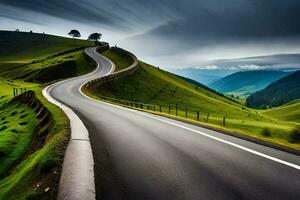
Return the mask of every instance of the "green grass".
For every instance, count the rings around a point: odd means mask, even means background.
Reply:
[[[34,111],[24,104],[19,104],[15,103],[13,104],[9,104],[3,107],[0,112],[0,164],[1,162],[0,169],[0,177],[4,176],[6,171],[10,169],[15,162],[23,156],[27,149],[29,149],[38,121],[34,112]]]
[[[68,140],[70,131],[67,117],[60,109],[48,102],[43,96],[41,92],[42,88],[41,86],[36,86],[32,88],[36,93],[37,97],[50,112],[55,120],[54,126],[51,131],[47,136],[46,142],[42,148],[34,152],[24,160],[21,160],[19,164],[4,178],[0,182],[0,199],[10,200],[11,199],[25,199],[28,197],[34,197],[37,199],[55,199],[56,197],[55,189],[59,176],[55,173],[56,169],[58,172],[62,162],[64,146]],[[53,190],[46,194],[44,192],[45,187],[49,187]],[[34,192],[34,189],[38,183],[41,187]]]
[[[163,105],[161,114],[212,126],[224,130],[228,130],[240,134],[244,134],[264,140],[298,149],[300,146],[299,144],[291,144],[289,140],[291,132],[298,127],[297,124],[281,121],[274,119],[269,116],[262,114],[258,110],[250,109],[239,103],[233,101],[205,88],[197,87],[173,74],[164,71],[141,62],[140,63],[141,68],[137,70],[134,74],[125,78],[106,83],[95,89],[89,94],[95,98],[102,96],[142,103],[157,105],[155,114],[158,110],[158,105]],[[181,108],[178,112],[179,116],[175,116],[174,106],[176,104]],[[270,130],[270,136],[265,138],[264,134],[265,129]],[[174,105],[170,115],[168,113],[168,105]],[[188,106],[188,116],[185,118],[184,108]],[[200,118],[197,122],[196,111],[200,111]],[[223,117],[226,117],[226,123],[225,128],[222,124]],[[208,112],[210,116],[207,123],[206,119]]]
[[[126,54],[122,54],[122,55],[117,52],[113,49],[112,48],[110,49],[105,51],[101,53],[104,56],[108,58],[115,63],[115,71],[119,71],[128,67],[133,63],[133,59],[129,56]]]
[[[57,186],[59,179],[60,171],[63,159],[64,149],[69,138],[70,131],[68,119],[62,110],[51,104],[43,97],[42,92],[45,83],[51,82],[57,80],[84,74],[93,70],[95,66],[88,62],[84,55],[82,50],[72,50],[75,48],[82,47],[92,44],[89,42],[58,37],[33,34],[0,32],[0,40],[3,41],[3,33],[5,42],[0,48],[0,118],[5,117],[9,120],[8,127],[0,133],[0,146],[7,155],[11,153],[11,157],[5,155],[5,160],[0,160],[0,170],[3,170],[5,175],[0,180],[0,200],[31,199],[56,199]],[[44,145],[40,148],[23,157],[19,157],[17,162],[13,162],[18,156],[23,155],[24,152],[32,142],[32,130],[36,127],[37,123],[31,109],[25,109],[26,105],[22,105],[17,109],[14,104],[9,107],[5,106],[12,97],[13,93],[13,88],[26,88],[35,91],[37,97],[50,112],[54,119],[54,126],[48,134]],[[18,116],[24,108],[28,116],[19,122]],[[18,112],[16,118],[8,117],[12,110]],[[21,131],[18,123],[28,122]],[[20,131],[17,136],[10,132],[14,129]],[[16,36],[15,34],[21,34],[19,38],[13,37],[8,37],[9,34]],[[46,193],[44,191],[46,187],[50,187],[50,191]],[[9,53],[3,50],[7,49]],[[10,165],[5,163],[14,163]],[[36,188],[39,183],[40,187]]]
[[[300,100],[295,100],[297,101],[293,101],[285,105],[271,109],[270,109],[263,111],[264,114],[277,119],[285,121],[290,121],[295,122],[300,124]]]

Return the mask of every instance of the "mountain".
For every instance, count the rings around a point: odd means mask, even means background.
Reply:
[[[266,88],[260,91],[253,94],[248,98],[246,102],[247,106],[255,108],[262,108],[278,106],[285,104],[293,100],[300,98],[300,70],[298,71],[293,73],[271,84]]]
[[[233,94],[239,96],[247,96],[266,87],[267,86],[271,83],[278,80],[283,77],[289,74],[290,72],[279,71],[263,70],[257,70],[253,71],[243,71],[234,73],[223,78],[210,84],[209,85],[209,86],[217,91],[224,93],[228,93]]]
[[[185,69],[181,69],[173,70],[172,72],[181,76],[189,78],[194,80],[205,85],[208,85],[214,82],[215,81],[220,79],[234,72],[231,72],[227,70],[218,70],[220,69],[214,70],[209,70],[192,68],[189,68]]]

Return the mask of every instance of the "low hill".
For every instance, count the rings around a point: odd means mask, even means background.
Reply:
[[[233,94],[239,96],[247,96],[255,92],[265,88],[267,86],[271,83],[278,80],[283,77],[289,74],[288,72],[277,71],[263,70],[257,70],[255,71],[243,71],[232,74],[221,79],[209,85],[211,87],[217,91],[219,92]]]
[[[271,84],[266,88],[262,90],[251,95],[246,101],[247,106],[255,108],[261,108],[274,107],[282,105],[287,103],[293,100],[300,98],[300,70],[298,71],[293,73]]]
[[[270,109],[263,112],[265,114],[272,117],[276,118],[280,120],[291,121],[298,123],[300,123],[300,100],[296,100],[282,106]]]
[[[30,62],[35,59],[39,59],[50,55],[55,54],[73,49],[79,48],[85,46],[89,46],[93,44],[88,41],[84,40],[80,40],[50,35],[34,33],[20,32],[4,31],[0,31],[0,62],[18,63]]]
[[[44,83],[59,79],[66,78],[79,75],[91,70],[94,66],[88,64],[83,54],[83,48],[94,44],[92,42],[85,40],[71,39],[69,38],[37,33],[16,32],[6,31],[0,31],[0,78],[9,79],[13,80],[17,79],[29,82],[33,82]]]

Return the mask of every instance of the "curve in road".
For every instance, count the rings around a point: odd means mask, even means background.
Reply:
[[[206,129],[174,120],[97,101],[89,98],[80,92],[81,85],[90,80],[109,74],[113,68],[112,62],[95,52],[95,49],[88,49],[87,53],[99,64],[99,68],[94,72],[88,75],[64,81],[52,87],[49,93],[51,97],[73,109],[84,123],[88,130],[95,164],[95,175],[97,199],[161,199],[165,200],[172,199],[287,199],[299,199],[300,193],[300,160],[298,156]]]

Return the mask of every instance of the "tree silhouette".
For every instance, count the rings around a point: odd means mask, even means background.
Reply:
[[[77,37],[77,38],[81,37],[81,35],[79,31],[77,30],[72,30],[67,34],[69,35],[73,37],[73,38]]]
[[[96,42],[94,43],[97,44],[100,39],[101,39],[102,35],[101,33],[91,33],[93,34],[89,35],[88,40]]]

